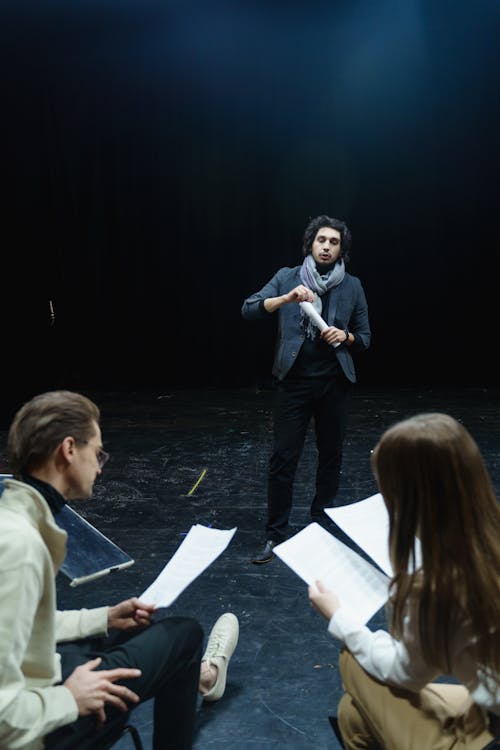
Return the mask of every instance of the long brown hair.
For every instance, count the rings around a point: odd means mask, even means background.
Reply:
[[[390,530],[389,534],[390,554],[394,572],[391,588],[392,617],[390,628],[394,635],[401,636],[405,609],[410,594],[417,597],[420,639],[425,660],[445,673],[450,669],[451,657],[450,650],[455,629],[461,623],[468,622],[477,638],[471,646],[476,664],[500,674],[499,630],[500,626],[500,508],[486,467],[477,445],[466,429],[452,417],[442,413],[429,413],[415,416],[395,424],[384,433],[372,455],[372,466],[389,514]],[[422,554],[421,569],[413,571],[416,535],[420,538]]]

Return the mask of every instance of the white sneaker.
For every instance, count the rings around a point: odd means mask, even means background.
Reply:
[[[226,684],[228,664],[235,649],[238,641],[239,633],[239,625],[237,617],[231,613],[225,613],[218,618],[211,631],[208,639],[207,646],[201,661],[206,661],[208,666],[215,665],[218,671],[216,681],[210,691],[203,696],[203,701],[213,702],[219,700],[224,693]]]

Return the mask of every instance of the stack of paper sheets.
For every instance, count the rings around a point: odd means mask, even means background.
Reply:
[[[310,585],[319,580],[336,593],[341,603],[359,616],[361,622],[365,623],[387,602],[389,586],[393,571],[389,556],[389,521],[388,514],[382,495],[378,493],[364,500],[336,508],[324,509],[330,518],[379,566],[380,570],[368,562],[352,549],[337,539],[318,524],[312,523],[288,540],[275,547],[273,551],[281,559],[301,578]],[[420,543],[416,539],[417,567],[420,563]]]
[[[273,551],[301,578],[309,585],[313,585],[319,580],[338,595],[341,604],[358,613],[364,624],[387,602],[389,578],[328,532],[317,523],[312,523],[288,540],[275,547]]]

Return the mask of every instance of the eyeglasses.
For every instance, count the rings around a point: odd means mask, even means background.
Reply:
[[[99,449],[99,450],[96,455],[96,456],[98,463],[99,469],[102,469],[105,464],[106,464],[110,457],[109,453],[101,449]]]
[[[110,454],[102,449],[98,449],[96,453],[96,457],[98,464],[100,471],[110,458]],[[75,442],[81,444],[89,444],[88,440],[75,439]]]

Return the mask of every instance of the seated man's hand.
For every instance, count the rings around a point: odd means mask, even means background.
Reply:
[[[129,680],[139,677],[141,673],[140,669],[126,668],[118,668],[110,670],[93,671],[101,664],[102,658],[96,658],[76,668],[63,684],[71,692],[78,706],[78,712],[80,716],[96,714],[98,726],[102,726],[106,719],[105,710],[105,705],[110,704],[124,712],[129,709],[128,703],[138,703],[140,700],[139,696],[124,685],[114,684],[119,680]]]
[[[143,603],[137,597],[133,597],[114,606],[110,606],[108,612],[108,629],[114,628],[121,630],[125,630],[142,627],[146,626],[150,624],[152,615],[155,610],[155,605],[151,605]]]

